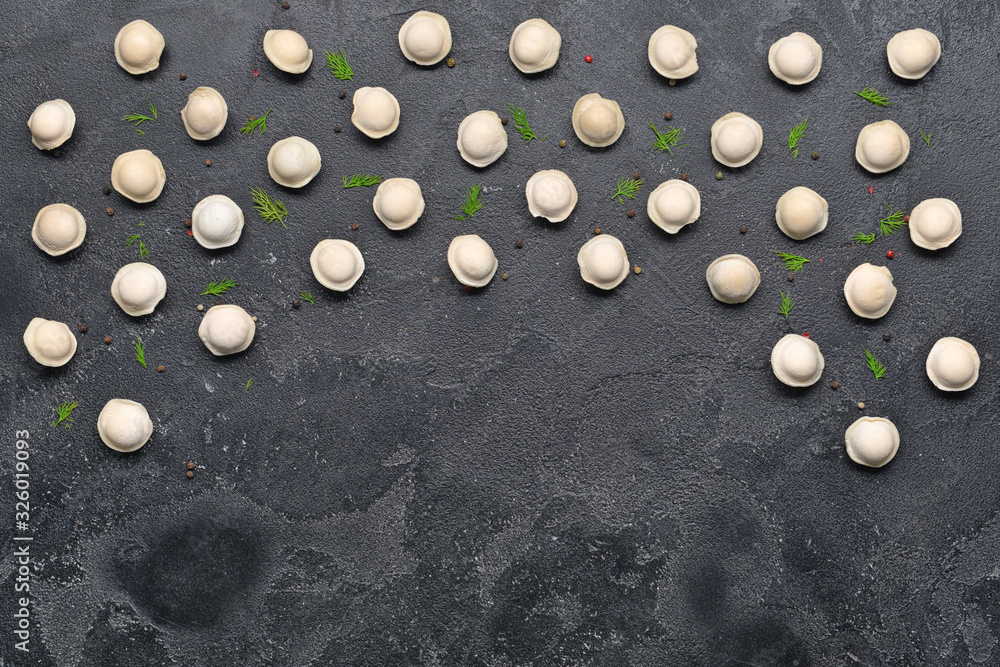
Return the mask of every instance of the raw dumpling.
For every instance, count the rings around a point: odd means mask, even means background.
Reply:
[[[523,73],[536,73],[552,68],[558,59],[561,43],[561,37],[558,31],[543,19],[535,18],[523,22],[516,27],[511,36],[509,47],[509,56],[514,65]]]
[[[689,77],[698,71],[696,51],[698,45],[695,37],[688,31],[672,25],[664,25],[655,31],[650,37],[647,51],[648,59],[652,67],[661,75],[670,79],[681,79]]]
[[[728,167],[740,167],[746,165],[758,155],[763,144],[763,135],[761,126],[755,120],[744,114],[737,112],[731,112],[716,120],[711,129],[711,146],[713,155],[717,161]]]

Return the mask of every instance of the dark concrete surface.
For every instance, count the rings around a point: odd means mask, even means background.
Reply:
[[[998,463],[996,166],[997,6],[994,2],[795,1],[373,3],[247,0],[91,3],[4,1],[0,40],[2,348],[0,653],[5,665],[491,665],[1000,665],[1000,540]],[[922,252],[903,233],[867,247],[848,247],[851,233],[875,228],[888,203],[907,209],[936,195],[953,198],[964,213],[964,234],[948,251]],[[455,130],[466,113],[520,103],[544,141],[525,145],[511,125],[506,155],[483,171],[466,165],[455,150]],[[224,298],[259,316],[256,341],[243,355],[214,359],[196,337],[203,286],[227,276],[241,283]],[[358,172],[414,177],[422,185],[428,209],[411,231],[392,234],[371,213],[372,189],[342,190],[341,176]],[[130,319],[109,298],[112,275],[139,255],[123,238],[139,231],[168,282],[168,295],[152,316]],[[764,126],[765,146],[756,161],[717,180],[708,142],[711,122],[733,109],[750,114]],[[425,7],[450,19],[457,67],[416,67],[401,56],[396,33],[407,15]],[[248,214],[243,239],[231,250],[207,252],[185,235],[183,221],[202,196],[232,196]],[[575,254],[597,225],[620,238],[640,273],[605,295],[580,280]],[[117,154],[145,146],[162,158],[168,177],[162,197],[144,207],[102,192]],[[954,397],[935,390],[923,372],[926,353],[945,334],[970,340],[984,361],[978,385]],[[702,219],[676,236],[662,234],[644,215],[647,192],[683,170],[703,194]],[[882,321],[861,321],[843,303],[842,281],[862,261],[884,264],[888,249],[899,298]],[[827,359],[822,381],[806,391],[786,389],[770,374],[769,349],[789,331],[810,332]],[[912,139],[910,160],[886,176],[870,176],[853,161],[855,138],[863,125],[886,117],[900,122]],[[156,432],[140,452],[121,456],[100,443],[94,421],[111,397],[136,399],[148,407]],[[899,455],[882,471],[864,470],[845,457],[842,433],[861,414],[890,417],[902,433]],[[368,270],[347,296],[324,291],[311,276],[307,254],[325,237],[350,238],[364,252]],[[20,334],[34,315],[90,326],[73,361],[59,370],[42,369],[24,351]],[[563,33],[561,60],[547,73],[524,77],[506,57],[510,31],[533,15],[547,19]],[[776,198],[795,185],[813,186],[831,202],[829,229],[800,244],[784,238],[772,220]],[[37,251],[28,234],[37,209],[55,201],[75,205],[89,221],[86,243],[63,260]],[[629,126],[607,150],[589,150],[573,136],[569,113],[579,95],[596,91],[620,101]],[[491,242],[508,279],[468,293],[452,278],[444,258],[449,239],[474,232]],[[310,187],[286,192],[268,180],[264,156],[273,142],[294,133],[317,143],[324,167]],[[698,36],[700,72],[672,88],[647,65],[647,37],[668,22]],[[767,70],[766,50],[775,39],[801,29],[825,47],[819,79],[799,89],[784,85]],[[889,72],[884,45],[895,31],[920,26],[940,35],[944,55],[925,80],[904,83]],[[556,226],[529,217],[522,190],[529,175],[543,168],[565,169],[581,193],[574,215]],[[746,254],[760,266],[763,284],[749,303],[731,308],[712,300],[703,276],[709,261],[731,251]],[[111,49],[117,29],[137,17],[159,27],[168,44],[158,71],[134,78],[117,67]],[[350,126],[351,94],[362,85],[384,85],[399,98],[403,121],[391,138],[370,141]],[[201,145],[185,135],[178,111],[198,85],[215,86],[229,102],[230,122],[220,138]],[[72,102],[77,128],[58,159],[31,146],[25,122],[36,104],[60,96]],[[317,54],[312,68],[300,78],[277,72],[261,52],[264,31],[284,27],[301,31]],[[15,535],[32,535],[30,654],[14,650]],[[28,532],[14,531],[15,431],[30,431],[31,520]],[[689,143],[673,156],[654,152],[648,123],[670,110]],[[288,230],[262,222],[251,209],[248,186],[261,185],[288,204]],[[632,220],[609,197],[615,180],[639,170],[647,179]],[[338,82],[325,68],[321,50],[342,48],[356,71],[354,82]],[[467,186],[482,181],[485,207],[471,222],[455,222]],[[147,92],[161,113],[141,137],[119,117],[144,108]],[[791,285],[771,250],[797,251],[813,260]],[[786,150],[787,131],[806,116],[811,124],[797,161]],[[79,400],[72,431],[50,426],[57,403]],[[273,107],[265,136],[241,137],[239,125]],[[880,110],[850,93],[872,85],[898,103]],[[863,347],[873,350],[889,372],[877,383],[863,363]],[[780,288],[798,302],[787,323],[777,312]],[[146,341],[147,370],[132,358],[133,337]],[[312,290],[317,303],[291,308],[300,290]]]

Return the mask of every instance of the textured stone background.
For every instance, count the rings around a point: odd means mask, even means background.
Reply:
[[[35,625],[29,660],[12,650],[13,562],[9,538],[0,549],[0,655],[14,665],[854,665],[1000,663],[997,375],[996,167],[997,7],[995,2],[793,1],[575,2],[374,3],[246,0],[93,3],[5,0],[0,39],[0,144],[4,157],[0,403],[0,468],[10,480],[15,429],[31,430]],[[904,233],[868,247],[847,247],[853,231],[874,228],[887,203],[906,208],[935,195],[953,198],[963,210],[965,232],[952,248],[934,254],[915,248]],[[280,193],[291,212],[287,230],[265,224],[250,211],[249,185],[280,191],[266,176],[265,154],[273,142],[293,133],[317,143],[324,167],[310,187]],[[507,101],[522,104],[544,142],[525,145],[509,126],[510,146],[499,162],[480,172],[460,160],[454,144],[458,122],[477,108],[504,112]],[[234,358],[212,358],[196,337],[203,285],[226,276],[241,283],[226,298],[260,317],[254,346]],[[414,177],[423,186],[427,212],[410,232],[389,233],[370,212],[374,189],[341,190],[340,176],[357,172]],[[115,270],[138,257],[122,240],[139,230],[168,282],[168,296],[149,318],[127,318],[108,295]],[[457,67],[419,68],[402,58],[395,35],[406,16],[420,7],[442,12],[451,20]],[[620,238],[642,271],[609,295],[587,288],[574,258],[596,224]],[[186,236],[182,222],[202,196],[229,194],[248,211],[243,239],[233,249],[208,253]],[[893,464],[875,473],[852,464],[843,453],[843,430],[858,416],[857,402],[897,423],[903,443]],[[761,122],[766,144],[754,163],[715,180],[708,138],[712,121],[735,109]],[[143,146],[157,153],[169,176],[162,197],[146,207],[101,192],[117,154]],[[934,390],[923,370],[927,351],[944,334],[973,341],[984,361],[979,384],[953,397]],[[782,334],[809,330],[827,358],[822,382],[801,392],[780,386],[769,371],[769,350]],[[883,263],[888,248],[899,296],[885,319],[862,322],[843,303],[842,281],[861,262]],[[676,237],[663,234],[645,218],[645,194],[682,170],[702,192],[703,217]],[[154,419],[155,435],[139,453],[121,456],[101,445],[93,423],[112,396],[140,400]],[[311,278],[307,253],[324,237],[346,237],[360,246],[369,268],[349,295],[327,293]],[[783,85],[767,71],[766,50],[775,39],[798,29],[812,34],[826,49],[820,78],[799,90]],[[531,16],[543,16],[563,33],[561,61],[546,74],[523,77],[506,57],[510,31]],[[647,65],[646,40],[663,23],[681,24],[700,39],[698,74],[672,88]],[[852,158],[857,131],[882,117],[896,119],[912,137],[911,157],[901,169],[876,178]],[[58,200],[79,207],[89,222],[86,244],[57,261],[35,249],[28,232],[37,209]],[[48,371],[30,360],[19,337],[33,315],[90,325],[70,365]],[[577,96],[596,91],[620,101],[629,127],[608,150],[589,150],[573,136],[569,113]],[[826,232],[799,244],[782,237],[772,219],[777,196],[796,184],[814,187],[831,202]],[[530,218],[522,192],[527,177],[540,168],[563,168],[575,181],[581,197],[573,216],[557,226]],[[476,232],[491,242],[508,279],[468,293],[451,276],[444,258],[449,239]],[[884,44],[898,30],[920,26],[939,34],[945,55],[925,80],[907,84],[889,73]],[[162,30],[168,45],[158,71],[134,78],[115,65],[111,45],[120,26],[141,16]],[[744,252],[762,269],[763,285],[748,303],[732,308],[713,301],[702,276],[712,258]],[[402,124],[391,138],[371,142],[350,126],[351,93],[361,85],[385,85],[402,104]],[[58,159],[31,147],[25,122],[36,104],[56,96],[70,100],[78,115],[76,131]],[[185,135],[178,112],[197,85],[215,86],[229,102],[230,122],[220,138],[201,145]],[[305,76],[286,76],[269,65],[259,44],[266,29],[301,30],[318,56]],[[652,151],[648,126],[671,110],[689,145],[672,156]],[[648,179],[631,221],[608,196],[616,179],[638,170]],[[323,65],[322,49],[345,49],[357,74],[353,83],[336,81]],[[142,137],[118,118],[143,107],[148,92],[162,113]],[[485,207],[470,223],[455,222],[466,186],[482,181]],[[791,285],[770,250],[793,250],[814,259]],[[80,401],[71,432],[49,426],[57,403]],[[807,116],[811,125],[796,161],[785,146],[788,129]],[[239,137],[239,124],[273,106],[264,137]],[[870,84],[898,103],[883,111],[850,94]],[[890,370],[877,384],[862,361],[867,345]],[[138,367],[129,347],[137,334],[146,340],[150,369]],[[798,302],[787,324],[777,313],[779,288]],[[6,492],[0,524],[10,534],[15,500]],[[299,290],[312,290],[317,304],[290,308]],[[199,464],[193,481],[183,476],[189,459]]]

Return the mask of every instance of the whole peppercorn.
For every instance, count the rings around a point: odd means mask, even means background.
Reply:
[[[186,73],[182,72],[180,73],[179,74],[179,80],[183,81],[186,80],[187,76]]]
[[[214,305],[217,306],[222,305],[222,301],[220,300],[216,300]]]
[[[194,470],[195,468],[195,463],[192,461],[191,461],[187,463],[187,469],[190,470]]]
[[[86,323],[80,323],[78,326],[78,330],[82,333],[86,333],[88,329]]]
[[[508,273],[504,272],[501,276],[501,279],[506,281],[509,277]]]
[[[297,299],[294,299],[292,303],[293,308],[298,309],[301,305],[301,301]]]
[[[687,181],[688,177],[686,173],[682,172],[678,175],[679,180],[683,181]]]
[[[257,321],[258,323],[258,317],[255,315],[251,317],[252,321],[256,323]]]
[[[674,79],[669,79],[667,83],[671,86],[676,86],[677,81]]]
[[[52,155],[57,158],[61,156],[61,151],[62,150],[56,149],[52,151]]]
[[[186,228],[191,228],[193,224],[193,222],[191,218],[189,218],[184,220],[184,224]]]
[[[518,238],[519,239],[515,239],[515,247],[518,248],[523,248],[524,244],[522,239]]]
[[[838,381],[834,380],[830,384],[831,389],[836,390],[837,390],[840,386]]]
[[[352,223],[351,227],[353,231],[354,230],[358,230],[359,228],[359,224],[357,223]]]
[[[507,117],[501,117],[501,121],[502,125],[507,126],[509,121]]]
[[[102,190],[103,194],[106,195],[110,195],[111,191],[111,188],[107,186],[104,186]]]
[[[818,160],[820,156],[819,153],[814,151],[811,155],[811,158],[814,160]]]
[[[637,171],[637,172],[634,173],[634,179],[638,180],[639,179],[641,178],[641,173]]]
[[[633,209],[629,209],[627,212],[627,217],[632,218],[635,216],[635,210]]]
[[[342,131],[342,127],[340,125],[336,125],[335,127],[334,125],[334,131],[335,133],[339,133]]]
[[[111,207],[107,207],[106,209],[106,213],[108,216],[112,216],[114,213],[114,209]]]
[[[744,225],[742,226],[740,226],[739,231],[741,234],[746,234],[747,232],[748,231],[746,226]]]
[[[286,10],[290,8],[290,3],[286,1],[283,1],[281,5],[282,9],[284,9]]]
[[[194,477],[194,473],[192,470],[188,470],[186,473],[186,477],[189,478],[189,479]]]
[[[341,90],[338,92],[338,96],[340,99],[344,99],[346,96],[346,92],[345,90]]]
[[[584,58],[585,62],[590,63],[594,62],[593,61],[593,57],[590,55],[585,55]]]
[[[665,112],[664,119],[668,121],[669,121],[673,119],[673,115],[671,112],[667,112],[666,114]]]
[[[882,336],[883,341],[887,342],[891,340],[891,335],[889,332],[885,332]]]
[[[163,364],[159,365],[158,364],[157,371],[161,373],[165,372],[166,368],[165,365],[161,365]]]
[[[600,227],[595,227],[594,231],[595,235],[598,235],[602,233],[602,231]]]
[[[893,250],[886,251],[886,255],[887,259],[894,259],[895,254]]]
[[[198,304],[196,309],[198,310],[196,311],[203,312],[204,310],[204,305],[202,304]]]
[[[110,336],[106,336],[104,339],[105,344],[109,344],[109,346],[112,342],[112,337]]]
[[[716,179],[718,180],[722,180],[724,176],[723,172],[719,171],[717,171],[715,175]]]
[[[641,274],[642,270],[640,266],[639,267],[638,265],[634,267],[634,273],[637,274]]]
[[[793,282],[795,277],[793,273],[789,273],[788,275],[787,273],[787,278],[788,282]]]
[[[211,167],[212,165],[212,161],[209,159],[204,161],[206,162],[204,163],[206,167]]]
[[[446,62],[446,64],[449,68],[453,68],[456,64],[456,60],[453,58],[448,58]]]
[[[857,406],[859,410],[863,410],[865,407],[865,403],[863,402],[858,402]]]
[[[560,140],[559,145],[561,148],[565,148],[567,144],[567,142],[565,139],[561,139],[563,140]]]

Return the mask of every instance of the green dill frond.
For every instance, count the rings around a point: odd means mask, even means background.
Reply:
[[[365,174],[357,174],[353,175],[345,175],[343,178],[343,188],[345,189],[357,187],[366,187],[378,184],[383,181],[383,177],[377,175]]]
[[[883,236],[892,235],[908,224],[906,220],[906,215],[904,210],[893,210],[892,206],[887,204],[890,214],[879,221],[879,228],[880,232]]]
[[[797,159],[798,149],[798,144],[801,138],[805,135],[808,128],[808,117],[806,119],[793,127],[789,133],[788,142],[788,148],[793,154],[793,159]]]
[[[868,349],[864,349],[867,367],[872,371],[876,381],[883,377],[886,372],[886,368],[881,363]]]
[[[253,378],[249,378],[245,385],[244,392],[248,391],[250,387],[251,387],[253,382]]]
[[[790,291],[788,294],[784,293],[779,290],[779,294],[781,297],[781,301],[779,307],[779,314],[782,314],[787,321],[790,312],[796,303],[790,299]]]
[[[883,95],[871,87],[866,87],[860,92],[856,91],[852,91],[853,93],[875,105],[881,107],[886,107],[891,106],[894,102],[889,101],[887,97]]]
[[[79,405],[76,401],[62,402],[56,409],[56,420],[51,423],[54,428],[62,424],[65,429],[69,430],[74,419],[71,418],[72,413]]]
[[[810,263],[810,260],[800,256],[780,251],[773,251],[776,256],[780,259],[787,269],[792,272],[800,272],[806,263]]]
[[[134,342],[135,353],[137,361],[145,368],[147,367],[144,352],[145,347],[140,337],[137,337]]]
[[[224,294],[232,288],[239,284],[233,280],[227,278],[217,282],[213,282],[209,283],[205,290],[201,295],[212,295],[219,296]]]
[[[315,302],[313,295],[308,291],[300,291],[300,297],[304,300],[313,305]]]
[[[540,138],[535,134],[528,123],[525,110],[519,106],[507,103],[516,128],[527,143],[530,143],[533,139],[544,140],[547,135]]]
[[[347,61],[347,57],[343,50],[336,52],[324,51],[328,67],[335,77],[342,80],[353,80],[354,73]]]
[[[288,210],[282,202],[271,197],[264,191],[260,188],[251,186],[250,189],[254,203],[253,209],[269,224],[275,221],[279,222],[283,228],[287,229],[283,219],[289,215]]]
[[[135,234],[133,235],[128,235],[125,241],[125,245],[130,247],[134,245],[137,240],[140,257],[145,258],[149,258],[148,248],[142,240],[140,235]]]
[[[483,184],[481,183],[468,188],[466,200],[461,209],[463,214],[456,216],[456,220],[462,221],[470,219],[483,207],[483,203],[479,199],[481,189]]]
[[[623,204],[626,204],[626,199],[633,199],[639,191],[644,183],[644,179],[619,179],[617,185],[616,189],[611,198],[618,201]]]
[[[142,113],[132,113],[127,115],[120,120],[132,123],[138,134],[143,135],[146,133],[139,127],[146,122],[155,122],[158,118],[157,109],[154,104],[150,102],[148,108],[152,116],[148,116]],[[145,99],[148,100],[150,96],[148,93]]]
[[[238,132],[242,135],[247,136],[252,135],[256,130],[260,136],[266,131],[266,121],[267,117],[272,110],[271,108],[260,117],[255,117],[248,121]]]
[[[876,238],[876,233],[871,233],[867,234],[859,232],[857,232],[851,237],[851,241],[856,244],[863,245],[868,245],[874,242]]]
[[[678,144],[682,137],[682,129],[678,128],[668,127],[667,132],[661,133],[652,122],[648,122],[649,126],[655,133],[657,138],[650,147],[661,152],[665,150],[673,156],[672,148],[678,148],[687,146],[687,144],[679,145]]]
[[[929,147],[931,142],[932,133],[927,133],[925,134],[921,129],[920,134],[921,138],[925,143]]]

